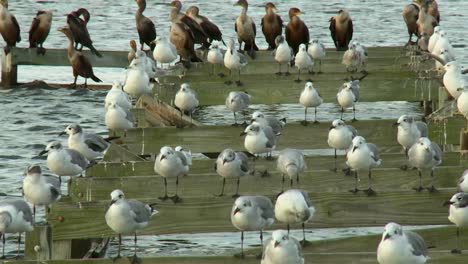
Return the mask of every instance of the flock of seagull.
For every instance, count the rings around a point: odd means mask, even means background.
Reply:
[[[156,35],[154,24],[143,13],[146,7],[146,0],[135,0],[139,7],[135,15],[141,49],[138,51],[136,41],[130,41],[129,64],[124,83],[114,82],[105,99],[105,123],[109,130],[134,128],[134,121],[131,113],[132,99],[151,92],[157,80],[158,62],[162,70],[178,59],[184,62],[202,62],[193,48],[196,43],[207,49],[205,60],[213,65],[211,74],[215,74],[216,65],[223,65],[231,72],[238,71],[237,86],[243,85],[240,79],[241,69],[248,64],[244,52],[254,59],[257,48],[255,41],[255,22],[247,15],[248,3],[244,0],[236,1],[242,10],[235,23],[239,47],[238,52],[234,39],[227,39],[225,52],[219,47],[224,41],[220,30],[207,18],[199,15],[199,7],[191,6],[185,14],[181,12],[182,4],[178,1],[172,1],[170,38]],[[222,178],[221,196],[225,195],[226,178],[237,178],[236,199],[231,210],[231,222],[241,233],[241,252],[239,256],[244,257],[243,246],[244,231],[259,231],[262,246],[261,264],[290,263],[303,263],[302,246],[306,244],[305,224],[314,218],[315,208],[306,191],[291,188],[301,180],[299,176],[307,167],[301,150],[287,148],[279,152],[276,169],[282,173],[282,190],[274,203],[266,196],[239,196],[240,177],[255,173],[255,159],[251,165],[247,154],[228,148],[220,151],[213,168]],[[104,138],[95,134],[85,132],[79,124],[70,124],[61,134],[68,134],[68,148],[57,141],[50,142],[39,155],[47,154],[47,167],[55,176],[43,176],[40,165],[32,165],[27,168],[23,184],[24,199],[34,205],[32,211],[24,200],[1,200],[0,205],[0,231],[5,246],[5,233],[20,233],[33,230],[37,204],[48,207],[61,198],[61,176],[83,176],[87,168],[97,162],[104,154],[114,137]],[[404,8],[403,15],[408,27],[409,45],[413,34],[418,37],[417,45],[421,51],[436,59],[436,69],[445,71],[443,81],[449,95],[456,99],[459,112],[468,119],[468,82],[445,33],[438,24],[439,19],[436,0],[418,0]],[[337,171],[337,150],[346,151],[347,173],[354,172],[355,185],[351,192],[364,191],[369,197],[377,194],[372,185],[372,169],[380,166],[382,162],[377,146],[366,141],[355,128],[343,121],[343,109],[353,108],[352,122],[356,120],[355,105],[358,101],[360,80],[352,79],[341,86],[336,97],[342,111],[340,118],[333,121],[328,133],[328,145],[334,149],[335,166],[331,169]],[[266,3],[266,13],[262,20],[262,30],[279,68],[278,75],[282,75],[282,65],[288,66],[285,75],[289,75],[289,67],[293,65],[298,69],[297,82],[301,82],[301,71],[313,72],[315,61],[319,66],[317,73],[321,73],[321,64],[326,55],[325,48],[318,40],[310,40],[307,25],[298,17],[302,12],[296,8],[289,9],[290,21],[282,35],[283,23],[273,3]],[[417,168],[420,183],[414,190],[423,192],[422,171],[431,171],[431,185],[426,188],[431,192],[437,191],[434,185],[434,170],[442,161],[442,152],[439,146],[428,138],[428,125],[407,115],[402,115],[395,124],[398,128],[397,141],[403,148],[407,161],[401,169]],[[245,113],[251,103],[251,95],[242,91],[231,91],[226,98],[225,105],[234,114],[234,125],[239,125],[236,113],[244,113],[244,150],[255,156],[266,154],[269,160],[286,124],[286,119],[265,116],[262,112],[253,112],[248,125]],[[119,258],[122,235],[135,234],[134,263],[138,259],[136,255],[137,232],[146,226],[157,211],[154,204],[146,204],[133,199],[126,199],[122,190],[115,190],[110,193],[111,202],[104,216],[108,225],[119,237]],[[425,263],[428,258],[427,246],[422,238],[414,232],[406,231],[396,223],[387,223],[377,253],[379,263]],[[68,55],[76,82],[78,76],[100,81],[94,74],[88,59],[79,51],[85,46],[97,56],[102,56],[94,47],[87,31],[83,32],[91,14],[82,8],[67,15],[67,26],[59,29],[68,39]],[[170,199],[175,203],[184,202],[178,194],[179,178],[189,173],[192,162],[191,152],[181,147],[163,146],[155,159],[154,172],[163,177],[165,193],[160,200]],[[349,72],[361,71],[366,74],[367,48],[352,39],[352,21],[348,11],[343,9],[330,19],[330,30],[337,50],[345,50],[342,61]],[[449,220],[459,228],[468,226],[468,169],[460,179],[457,193],[450,199]],[[48,11],[39,11],[31,27],[30,36],[31,47],[39,46],[38,53],[45,54],[43,44],[50,28],[52,14]],[[180,110],[181,118],[186,112],[191,116],[200,103],[189,83],[183,83],[175,96],[174,105]],[[307,125],[307,108],[315,108],[314,123],[317,123],[317,109],[324,101],[312,82],[307,81],[298,99],[305,109],[302,124]],[[0,32],[7,43],[5,53],[18,42],[8,25],[15,24],[14,16],[8,12],[8,1],[0,0]],[[272,237],[263,242],[263,231],[272,225],[275,220],[287,224],[287,230],[273,231]],[[290,225],[301,224],[304,232],[302,244],[289,234]],[[358,189],[359,173],[367,173],[369,180],[367,190]],[[168,196],[167,183],[168,178],[176,178],[176,187],[174,196]],[[152,58],[143,49],[145,44],[151,48]],[[290,189],[285,190],[285,179],[289,179]],[[453,253],[461,253],[459,242]],[[267,176],[269,171],[262,171],[261,176]]]

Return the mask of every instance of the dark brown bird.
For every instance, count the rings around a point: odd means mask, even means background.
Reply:
[[[191,6],[186,10],[186,15],[193,19],[193,20],[199,24],[208,37],[209,43],[211,44],[213,40],[222,41],[223,44],[225,44],[223,39],[222,38],[222,34],[218,26],[208,19],[207,17],[199,15],[199,8],[196,6]]]
[[[419,4],[419,10],[418,19],[416,23],[418,27],[418,37],[419,37],[424,33],[426,33],[428,38],[432,35],[434,31],[434,27],[438,25],[437,19],[429,12],[429,9],[434,2],[430,0],[415,0],[417,1],[415,2]]]
[[[66,35],[69,41],[68,45],[67,54],[68,58],[73,70],[74,80],[73,86],[76,87],[76,84],[78,76],[81,76],[85,78],[84,86],[87,87],[87,78],[91,78],[94,82],[103,82],[99,78],[94,75],[93,69],[91,64],[88,58],[83,55],[80,51],[75,50],[74,43],[73,34],[69,27],[62,27],[57,30]]]
[[[296,55],[300,44],[304,44],[307,46],[310,40],[309,32],[308,28],[304,22],[300,19],[298,15],[304,14],[300,9],[296,8],[290,8],[289,12],[289,16],[290,20],[286,27],[285,31],[286,35],[286,40],[288,44],[293,50]]]
[[[405,6],[403,10],[402,15],[407,26],[407,30],[409,35],[409,38],[407,44],[412,44],[412,36],[415,35],[417,39],[418,35],[418,27],[417,22],[419,14],[419,6],[415,4],[412,3]]]
[[[156,33],[156,29],[154,23],[147,17],[142,14],[146,8],[146,0],[135,0],[138,6],[138,8],[135,14],[135,17],[137,29],[141,46],[141,50],[143,50],[145,44],[149,46],[152,51],[155,47],[155,45],[150,43],[156,39],[157,34]]]
[[[241,6],[242,10],[240,14],[237,18],[235,22],[235,30],[237,34],[239,45],[239,50],[241,50],[242,42],[244,43],[244,51],[247,51],[250,57],[254,59],[255,57],[255,51],[259,50],[255,42],[256,32],[256,26],[254,22],[251,17],[247,15],[248,6],[248,2],[245,0],[239,0],[233,5],[237,6]]]
[[[187,15],[181,12],[182,6],[181,2],[177,0],[175,0],[168,4],[168,5],[174,8],[172,9],[177,11],[177,15],[176,16],[178,21],[186,25],[190,30],[192,32],[193,38],[196,44],[201,44],[203,48],[207,48],[211,45],[208,41],[208,36],[201,26],[193,19]]]
[[[426,1],[428,8],[428,13],[434,17],[437,21],[438,25],[440,22],[440,15],[438,7],[438,4],[436,0],[426,0]]]
[[[67,23],[73,35],[73,38],[75,42],[75,48],[81,51],[84,46],[90,49],[92,53],[99,57],[103,57],[95,48],[92,43],[93,43],[91,39],[87,28],[87,24],[90,19],[90,13],[85,8],[81,8],[75,11],[74,11],[67,15]],[[78,48],[78,44],[82,44],[80,48]],[[81,19],[80,16],[83,16],[84,19]]]
[[[348,11],[341,8],[335,16],[330,18],[330,24],[329,29],[337,51],[347,50],[350,42],[353,36],[353,23]]]
[[[7,44],[4,48],[5,54],[9,53],[11,47],[15,47],[17,43],[21,41],[20,28],[18,23],[14,15],[9,12],[8,7],[8,0],[0,0],[0,33]]]
[[[170,30],[170,40],[177,50],[177,52],[180,56],[181,61],[183,60],[187,62],[201,62],[202,60],[198,58],[195,52],[194,47],[195,39],[192,31],[186,24],[181,22],[179,18],[179,12],[175,8],[171,10],[169,17],[172,23]]]
[[[49,34],[51,28],[52,20],[53,15],[51,11],[41,10],[37,12],[35,19],[34,17],[29,31],[29,41],[30,45],[29,48],[37,48],[37,53],[45,55],[45,48],[43,48],[43,44]]]
[[[268,50],[272,50],[276,48],[276,43],[275,41],[277,36],[282,35],[283,22],[280,16],[276,14],[277,8],[272,2],[268,2],[265,7],[266,14],[263,17],[261,21],[262,31],[265,37],[265,39],[268,44]]]

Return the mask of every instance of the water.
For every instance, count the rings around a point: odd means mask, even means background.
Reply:
[[[100,91],[89,91],[82,94],[74,94],[74,91],[65,89],[57,90],[21,88],[10,91],[0,91],[0,121],[3,125],[0,135],[0,192],[19,196],[23,172],[28,164],[39,163],[44,166],[44,160],[36,157],[49,141],[58,139],[58,133],[71,123],[79,123],[87,130],[105,134],[103,100],[106,92]],[[80,7],[87,7],[92,16],[88,27],[97,50],[128,50],[129,39],[138,39],[133,15],[137,7],[133,0],[100,0],[63,1],[55,0],[42,1],[24,0],[11,0],[10,11],[15,14],[21,28],[22,41],[18,46],[27,47],[28,32],[31,21],[38,9],[50,9],[54,10],[53,28],[45,44],[45,48],[65,48],[67,44],[64,35],[55,29],[65,25],[66,14]],[[319,38],[328,48],[333,46],[329,35],[328,20],[336,11],[344,6],[349,10],[354,21],[354,37],[366,46],[390,46],[403,45],[407,39],[406,29],[400,14],[405,1],[360,0],[348,1],[303,0],[291,1],[276,1],[280,16],[287,22],[287,9],[294,4],[305,12],[302,18],[309,26],[312,38]],[[466,38],[468,30],[467,16],[468,0],[439,0],[443,27],[448,33],[457,53],[458,59],[466,65],[468,61],[468,53],[466,49]],[[231,243],[225,244],[221,243],[224,234],[197,235],[192,236],[182,235],[162,238],[172,240],[186,239],[190,241],[180,243],[164,242],[158,254],[170,254],[176,248],[175,254],[193,254],[199,250],[203,254],[219,254],[233,248]],[[210,1],[198,1],[189,0],[183,1],[184,9],[192,4],[198,4],[202,13],[219,25],[225,37],[235,36],[233,21],[240,11],[239,7],[232,6],[233,1],[214,0]],[[38,79],[48,82],[70,83],[73,81],[71,67],[45,67],[19,66],[19,82],[26,82]],[[358,111],[366,112],[366,118],[396,118],[403,109],[417,111],[417,106],[410,103],[400,102],[384,103],[379,102],[371,104],[359,103]],[[162,5],[156,5],[154,1],[149,1],[145,14],[155,22],[158,34],[167,34],[169,27],[168,16],[169,8]],[[301,120],[303,110],[297,105],[284,105],[282,106],[255,106],[267,113],[273,111],[294,120]],[[222,117],[219,113],[229,116],[223,122],[230,123],[233,115],[220,105],[201,109],[199,115],[210,112],[215,114],[205,116],[202,121],[207,124],[220,121]],[[259,6],[265,1],[251,1],[249,13],[257,23],[257,42],[260,48],[266,47],[260,28],[260,21],[265,9]],[[107,84],[117,79],[123,80],[124,69],[96,68],[95,73]],[[318,111],[321,116],[325,109],[332,111],[319,118],[329,121],[334,113],[333,104],[325,104],[325,108]],[[150,248],[154,244],[153,237],[141,238],[141,246]],[[346,229],[341,231],[353,235],[366,234],[373,229],[365,229],[360,233],[354,233],[353,229]],[[381,104],[386,104],[386,116],[371,114],[383,108]],[[334,237],[337,232],[326,230],[322,233],[324,238]],[[7,245],[7,251],[16,249],[14,244]],[[254,234],[249,244],[256,244]],[[4,46],[4,41],[0,39],[0,47]],[[317,236],[317,231],[313,230],[313,237]],[[237,239],[237,234],[230,234]]]

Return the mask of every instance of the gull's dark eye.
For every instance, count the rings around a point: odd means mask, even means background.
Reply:
[[[123,198],[123,195],[121,194],[120,193],[119,198]]]

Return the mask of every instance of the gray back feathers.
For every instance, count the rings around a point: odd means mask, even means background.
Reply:
[[[102,152],[106,150],[110,144],[106,141],[100,136],[95,134],[91,134],[85,133],[84,136],[84,141],[87,146],[94,151],[98,152]]]
[[[434,151],[434,157],[433,157],[436,161],[440,161],[441,163],[442,159],[442,151],[438,144],[432,141],[431,142],[431,147]]]
[[[135,222],[140,223],[147,222],[149,221],[152,214],[151,213],[150,209],[147,205],[140,201],[132,199],[127,200],[127,201],[130,206],[132,210],[135,214],[135,219],[134,217]]]
[[[413,254],[417,256],[421,256],[421,255],[425,256],[429,255],[428,254],[427,246],[423,238],[418,234],[414,232],[410,231],[404,231],[405,234],[408,240],[408,241],[413,248]]]
[[[251,199],[251,201],[255,204],[262,210],[262,214],[261,215],[265,220],[270,219],[274,219],[275,216],[274,211],[274,206],[271,200],[268,198],[264,196],[252,196]]]
[[[380,157],[378,149],[376,145],[372,143],[367,143],[367,145],[370,151],[372,152],[374,160],[377,161],[381,158]]]
[[[84,170],[86,169],[89,164],[88,160],[79,152],[75,150],[71,149],[66,149],[67,153],[70,155],[71,159],[71,163],[72,163],[79,166],[80,167]]]
[[[357,131],[354,127],[350,125],[346,125],[346,126],[348,129],[349,130],[350,130],[353,136],[351,137],[353,138],[357,136],[358,135]]]
[[[428,127],[426,123],[420,121],[416,121],[415,123],[419,131],[420,131],[421,137],[427,137],[428,135]]]
[[[23,213],[23,216],[24,220],[28,222],[33,224],[33,219],[31,210],[28,204],[23,200],[16,199],[14,200],[6,200],[0,201],[0,207],[10,205],[16,208],[16,210]]]
[[[236,158],[240,160],[241,160],[241,170],[245,172],[247,172],[249,171],[249,167],[248,158],[246,154],[242,152],[235,152]]]
[[[188,162],[186,156],[184,155],[185,154],[179,151],[175,151],[175,153],[179,158],[184,166],[187,166],[188,164]]]

